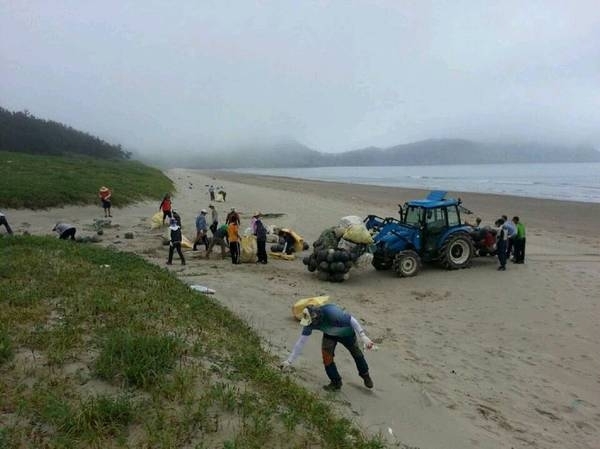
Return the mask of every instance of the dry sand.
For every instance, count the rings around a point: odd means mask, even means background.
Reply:
[[[305,386],[331,400],[344,414],[370,433],[380,433],[390,442],[424,449],[449,448],[600,448],[600,236],[600,204],[577,203],[461,193],[464,205],[490,223],[501,214],[518,215],[527,226],[526,265],[509,264],[507,272],[497,272],[495,258],[476,258],[470,270],[446,271],[429,265],[415,278],[403,279],[372,269],[351,269],[349,280],[339,285],[319,281],[300,261],[270,260],[268,265],[243,264],[236,266],[215,256],[209,262],[201,257],[204,251],[187,251],[188,265],[182,268],[177,259],[170,269],[185,282],[206,285],[218,291],[213,297],[247,320],[264,337],[267,348],[284,359],[299,334],[300,328],[291,315],[291,305],[298,299],[325,293],[356,316],[379,346],[377,350],[366,353],[376,388],[366,391],[346,350],[339,348],[336,359],[345,383],[341,393],[323,393],[320,386],[327,382],[321,362],[319,334],[311,338],[291,375]],[[167,171],[178,187],[173,206],[183,217],[185,235],[192,238],[196,213],[208,205],[207,183],[227,186],[227,203],[216,203],[222,219],[232,205],[241,212],[243,229],[255,210],[286,215],[265,222],[294,229],[312,243],[324,228],[335,225],[343,215],[397,216],[397,205],[409,199],[423,197],[427,192],[178,169]],[[162,230],[149,230],[149,218],[158,208],[158,201],[113,210],[115,228],[106,229],[102,244],[134,252],[160,265],[165,264],[167,249],[161,243]],[[64,207],[45,211],[7,210],[7,216],[16,233],[49,234],[55,221],[66,220],[78,226],[80,235],[93,235],[92,220],[103,216],[99,207]],[[133,240],[122,239],[127,230],[136,233]]]

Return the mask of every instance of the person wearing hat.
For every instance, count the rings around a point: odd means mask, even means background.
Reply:
[[[293,235],[286,229],[281,229],[278,231],[279,243],[282,248],[281,252],[290,255],[295,251],[295,247],[296,241]]]
[[[182,235],[181,228],[178,223],[176,219],[171,218],[169,227],[170,231],[170,239],[169,254],[167,264],[171,266],[174,252],[176,249],[180,259],[182,265],[186,265],[185,259],[181,249]]]
[[[256,212],[253,218],[252,228],[257,241],[257,263],[267,264],[268,262],[266,247],[267,230],[263,223],[261,219],[261,212]]]
[[[59,239],[67,240],[68,239],[75,240],[76,229],[74,225],[66,223],[60,223],[56,223],[56,224],[52,230],[56,232],[59,236]]]
[[[206,209],[202,209],[199,214],[196,218],[196,230],[197,232],[193,247],[193,251],[197,251],[197,244],[200,242],[205,245],[205,250],[208,251],[209,241],[208,243],[207,232],[208,229],[206,219],[207,211]]]
[[[350,353],[354,359],[359,376],[363,379],[364,386],[371,389],[374,385],[369,373],[369,368],[363,353],[358,344],[358,336],[366,349],[372,349],[374,345],[357,320],[350,314],[337,305],[329,303],[320,306],[310,305],[304,309],[300,323],[303,327],[301,335],[295,344],[289,357],[280,364],[281,371],[287,371],[300,354],[313,330],[319,330],[323,332],[321,349],[325,371],[331,383],[322,387],[328,391],[336,391],[342,388],[342,379],[337,369],[334,359],[335,350],[337,343],[341,343]]]
[[[112,193],[110,189],[103,185],[99,190],[98,196],[101,200],[105,218],[112,217],[111,212],[111,203]]]

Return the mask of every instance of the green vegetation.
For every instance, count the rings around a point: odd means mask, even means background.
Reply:
[[[152,265],[135,255],[43,237],[15,236],[3,239],[0,249],[0,378],[0,447],[97,448],[139,447],[168,448],[335,448],[374,449],[383,447],[381,440],[367,438],[347,420],[336,416],[332,408],[279,372],[274,358],[262,349],[260,339],[250,327],[225,308],[209,298],[191,290],[168,271]]]
[[[5,362],[11,360],[14,354],[11,342],[7,330],[0,326],[0,366]]]
[[[175,338],[150,335],[142,336],[137,336],[125,333],[121,330],[117,330],[109,335],[104,343],[96,363],[96,372],[102,379],[111,380],[122,379],[128,385],[141,386],[139,387],[149,386],[159,381],[164,374],[171,371],[176,361],[181,355],[180,347],[183,345]]]
[[[160,170],[146,166],[138,162],[121,160],[102,160],[79,156],[51,156],[31,155],[19,153],[0,152],[0,178],[3,182],[3,187],[0,191],[0,207],[34,209],[61,206],[69,204],[99,204],[98,193],[99,187],[105,185],[113,190],[113,205],[117,207],[141,200],[162,198],[166,192],[171,192],[174,188],[172,182]]]
[[[130,158],[130,153],[123,151],[120,145],[112,145],[94,136],[57,122],[49,120],[43,120],[31,115],[28,111],[18,112],[12,112],[0,107],[0,151],[11,151],[36,154],[51,155],[78,154],[107,159],[126,159]]]

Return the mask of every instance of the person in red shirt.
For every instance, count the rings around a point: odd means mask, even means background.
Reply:
[[[169,193],[166,193],[159,207],[159,210],[163,212],[163,225],[164,223],[166,218],[169,217],[169,219],[173,218],[172,211],[172,206],[171,197]]]
[[[111,205],[112,193],[110,189],[104,186],[99,189],[99,193],[98,195],[101,200],[105,218],[108,217],[112,217],[111,212]]]

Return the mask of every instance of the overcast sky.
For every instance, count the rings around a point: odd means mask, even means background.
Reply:
[[[27,109],[34,115],[63,122],[129,148],[145,151],[195,149],[266,139],[292,138],[322,152],[344,151],[372,145],[387,146],[428,138],[461,137],[489,141],[524,139],[600,145],[600,0],[380,1],[250,1],[120,1],[0,0],[0,105],[11,110]]]

